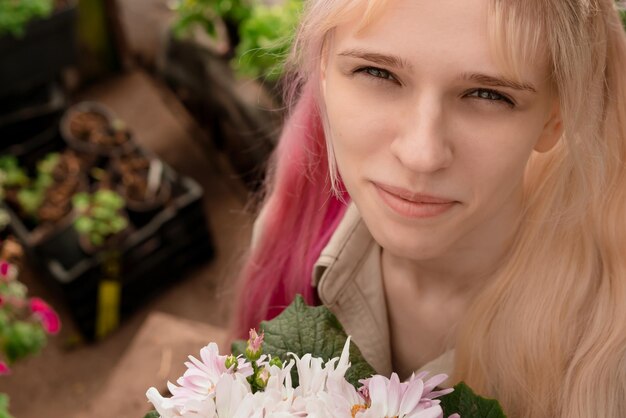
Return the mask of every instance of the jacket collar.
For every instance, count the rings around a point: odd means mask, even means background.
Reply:
[[[335,315],[346,331],[353,339],[366,359],[379,374],[391,375],[392,367],[388,321],[380,261],[381,248],[374,240],[361,218],[356,206],[351,203],[338,227],[327,245],[322,251],[313,271],[313,285],[317,286],[318,294],[321,300]]]
[[[380,261],[381,248],[375,241],[361,218],[355,204],[351,203],[338,227],[327,245],[322,251],[314,267],[312,280],[322,302],[330,309],[359,348],[365,358],[377,373],[388,376],[392,373],[392,363],[387,308],[382,279],[382,273]],[[454,362],[454,350],[452,349],[420,368],[417,372],[427,371],[432,375],[442,373],[452,376]],[[439,386],[450,387],[454,383],[449,379]]]

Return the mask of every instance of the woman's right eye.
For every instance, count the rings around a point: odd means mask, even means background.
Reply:
[[[369,66],[367,67],[362,67],[355,70],[354,73],[359,73],[364,75],[370,77],[383,81],[388,80],[397,83],[399,83],[397,79],[393,75],[392,73],[384,69]]]

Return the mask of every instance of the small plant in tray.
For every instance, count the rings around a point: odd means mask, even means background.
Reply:
[[[165,176],[164,165],[159,159],[146,154],[141,149],[137,148],[132,152],[121,156],[114,161],[114,168],[117,173],[119,185],[118,189],[126,201],[128,209],[132,212],[143,213],[149,217],[155,213],[151,212],[161,210],[171,196],[171,184]]]
[[[128,221],[123,212],[125,202],[121,195],[114,191],[109,189],[100,189],[92,194],[84,193],[79,193],[74,196],[72,200],[73,205],[78,215],[74,223],[75,228],[79,232],[81,239],[81,243],[87,252],[93,252],[111,243],[112,239],[122,233],[128,226]]]
[[[130,132],[125,123],[114,116],[112,112],[105,107],[97,103],[87,102],[82,102],[67,110],[61,122],[61,131],[62,135],[70,147],[80,152],[108,156],[125,153],[132,149],[133,144]]]
[[[22,219],[36,226],[43,225],[53,226],[61,222],[72,210],[71,199],[74,194],[86,187],[84,178],[81,174],[82,160],[72,150],[67,150],[61,153],[50,153],[37,163],[35,177],[31,180],[27,175],[25,181],[19,182],[20,186],[14,193],[15,199],[7,199],[9,203],[18,213]]]
[[[23,187],[29,183],[29,178],[24,169],[20,166],[17,158],[11,155],[5,155],[0,157],[0,191],[2,199],[5,200],[10,204],[16,205],[18,203],[17,198],[18,191]]]

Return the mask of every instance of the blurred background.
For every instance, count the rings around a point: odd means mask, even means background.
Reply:
[[[276,141],[285,112],[280,93],[282,65],[302,5],[300,0],[0,0],[0,395],[0,417],[141,417],[150,409],[144,393],[152,385],[165,394],[167,380],[175,380],[183,371],[183,362],[211,340],[227,348],[225,330],[229,321],[237,272],[250,240],[251,228],[267,161]]]
[[[286,109],[281,97],[283,64],[304,0],[0,0],[0,418],[73,417],[142,417],[150,408],[144,394],[151,385],[166,394],[166,382],[181,376],[187,355],[197,355],[201,347],[214,340],[228,351],[226,329],[229,324],[238,270],[250,241],[253,220],[268,159],[276,143]]]

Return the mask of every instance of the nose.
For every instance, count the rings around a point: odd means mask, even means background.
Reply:
[[[450,166],[454,156],[452,145],[446,135],[445,114],[443,103],[435,98],[421,100],[413,109],[408,111],[403,117],[402,127],[391,143],[391,152],[406,168],[417,173],[433,173]]]

